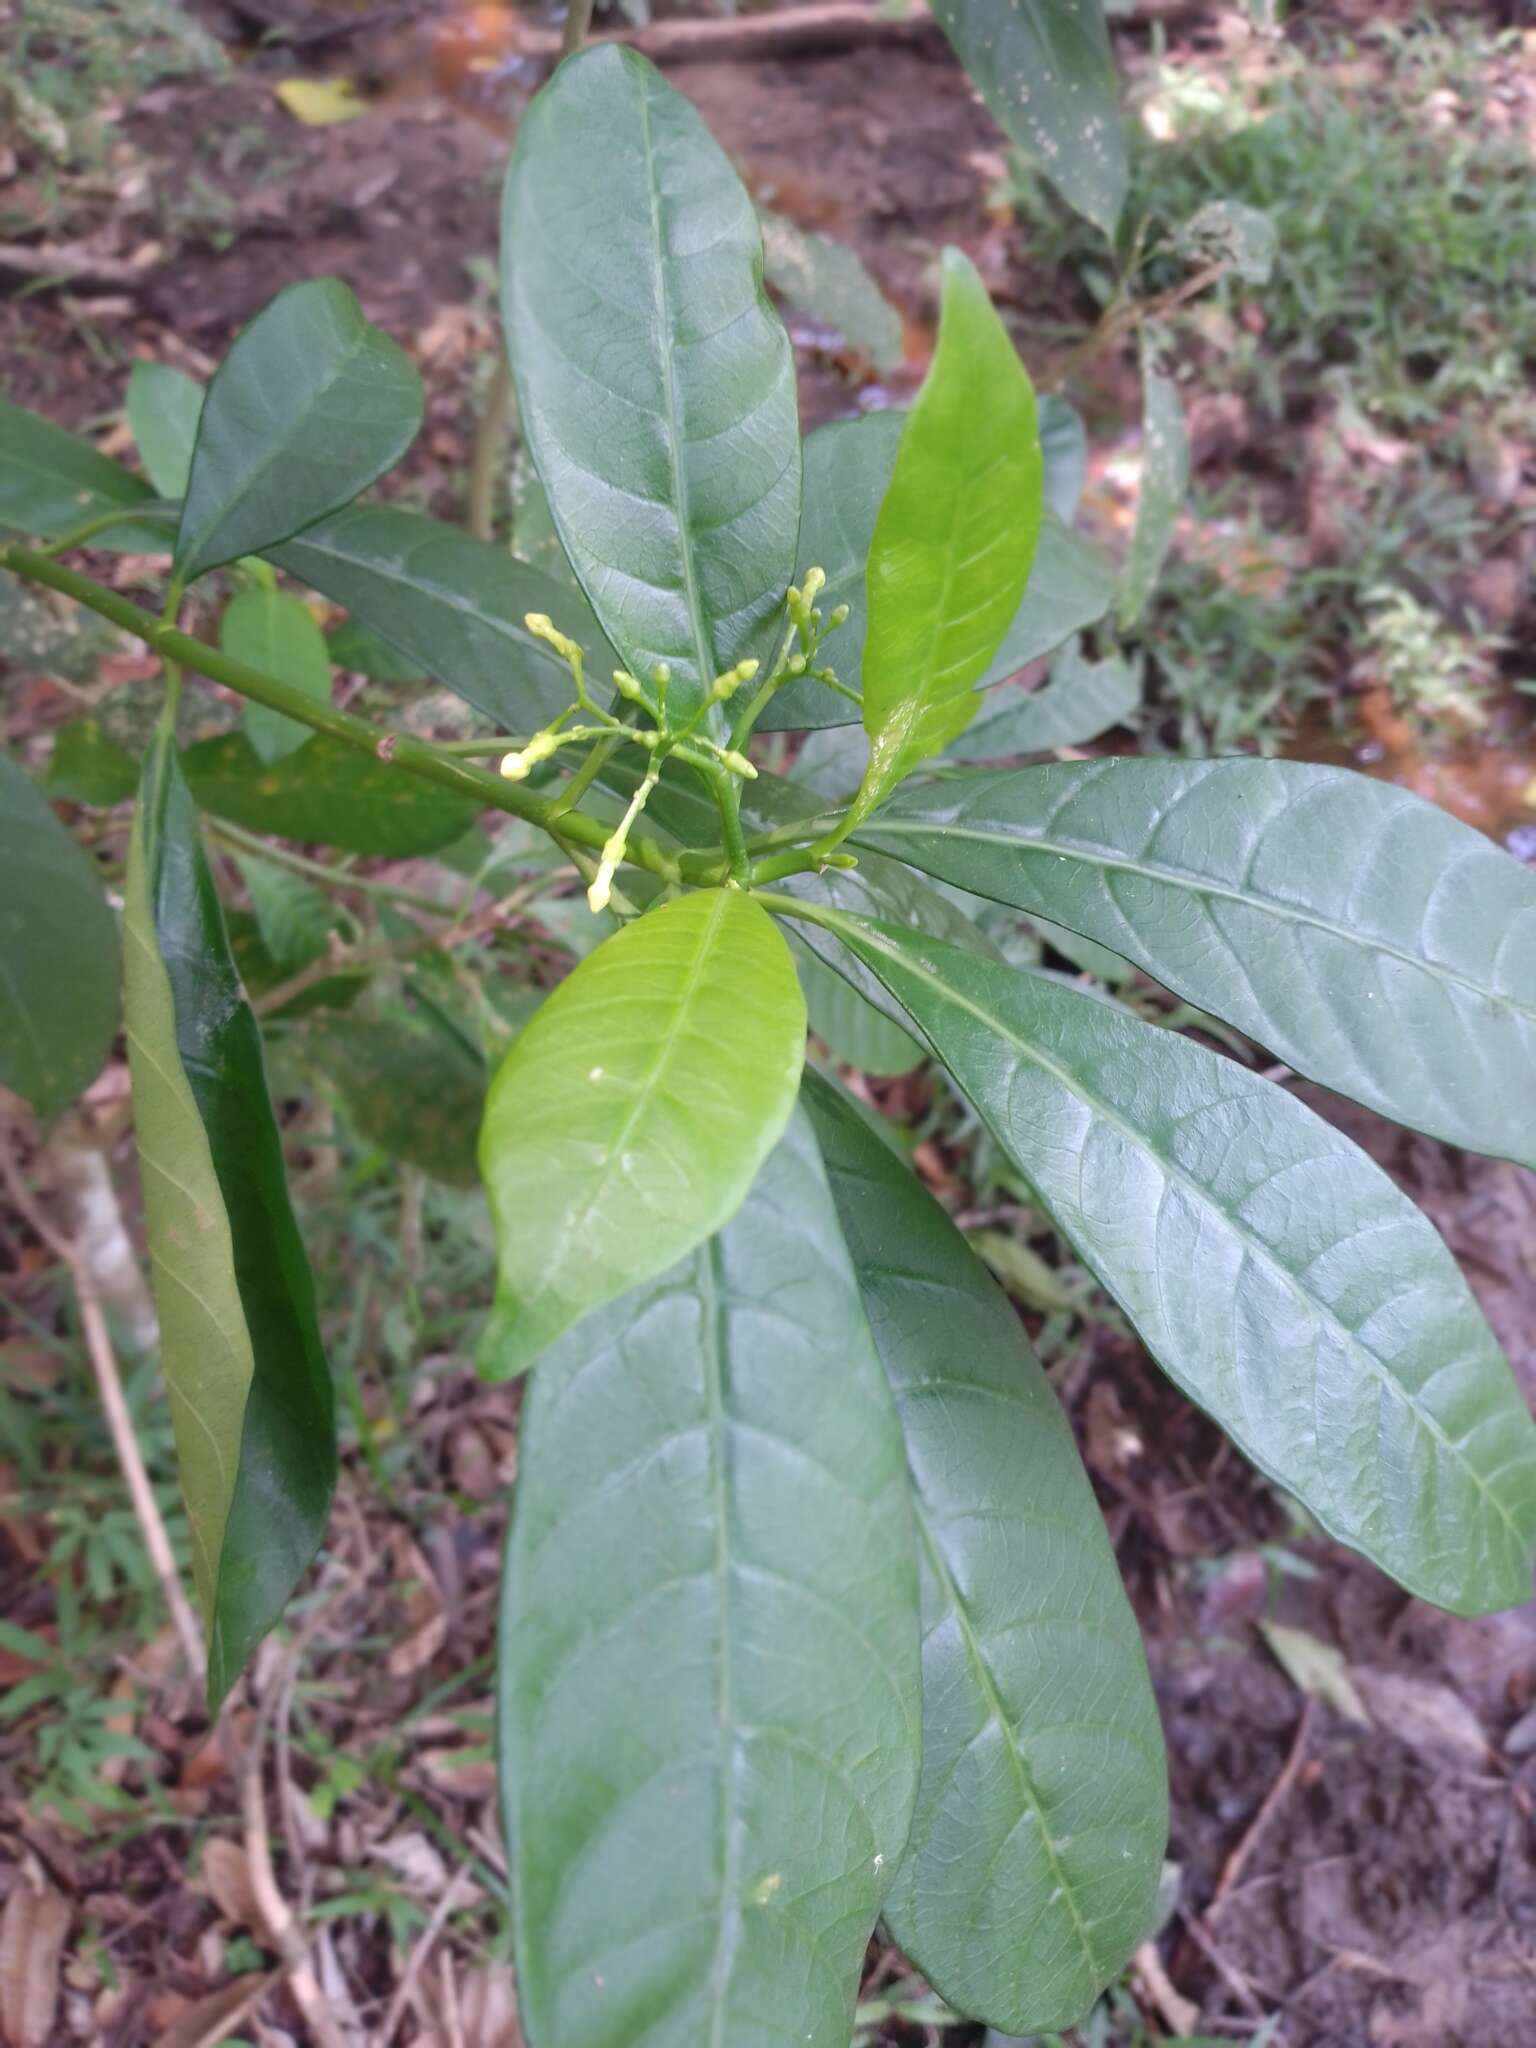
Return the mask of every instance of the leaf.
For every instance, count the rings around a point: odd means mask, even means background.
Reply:
[[[274,95],[286,111],[306,126],[330,126],[353,120],[369,111],[368,101],[362,97],[354,80],[341,76],[318,79],[289,78],[276,83],[273,88]]]
[[[44,2048],[53,2036],[61,1988],[60,1964],[73,1916],[68,1898],[39,1875],[35,1877],[24,1867],[14,1869],[14,1881],[0,1916],[0,2035],[11,2048]]]
[[[274,589],[256,588],[239,592],[226,606],[220,620],[219,645],[223,652],[290,685],[318,703],[329,703],[331,690],[330,661],[326,640],[308,607],[296,597]],[[293,753],[311,738],[310,729],[295,719],[255,702],[246,702],[241,716],[246,736],[258,757],[269,766]]]
[[[848,604],[850,619],[824,643],[824,659],[850,688],[860,685],[867,625],[866,567],[877,515],[893,472],[906,414],[890,410],[827,425],[807,436],[804,446],[805,498],[798,559],[804,567],[822,566],[829,580],[818,601],[825,615],[838,604]],[[1071,532],[1047,506],[1024,596],[1000,647],[976,686],[983,690],[1062,644],[1072,633],[1099,620],[1114,601],[1114,580],[1103,557],[1083,536]],[[759,725],[762,730],[821,728],[858,722],[861,707],[818,683],[801,679],[777,691]]]
[[[224,913],[231,954],[243,986],[251,998],[268,996],[292,976],[296,969],[280,966],[267,947],[254,912],[233,907]],[[367,971],[355,969],[323,977],[263,1014],[288,1021],[320,1009],[348,1007],[361,994],[369,979]]]
[[[1076,639],[1057,653],[1047,684],[1033,691],[1000,690],[988,700],[985,711],[947,749],[950,758],[965,761],[986,760],[1080,745],[1129,720],[1140,706],[1142,693],[1140,669],[1116,654],[1095,662],[1086,658]]]
[[[1038,398],[1038,426],[1044,469],[1044,489],[1047,506],[1069,527],[1077,511],[1087,473],[1087,435],[1081,416],[1069,402],[1054,392]]]
[[[1169,550],[1189,485],[1190,453],[1187,425],[1176,383],[1157,366],[1157,340],[1151,327],[1143,327],[1141,345],[1143,396],[1142,466],[1135,520],[1128,556],[1121,575],[1117,609],[1122,630],[1134,623],[1145,609]]]
[[[1009,138],[1027,152],[1071,206],[1111,238],[1115,234],[1128,186],[1128,158],[1116,76],[1101,0],[934,0],[933,12],[994,119]]]
[[[475,804],[325,735],[317,734],[281,760],[264,765],[242,732],[200,742],[185,750],[181,768],[200,808],[254,831],[302,842],[324,844],[378,857],[397,858],[434,851],[460,837],[475,820]]]
[[[148,484],[97,452],[93,445],[32,412],[0,399],[0,525],[24,534],[55,540],[121,505],[127,512],[155,506]],[[171,536],[160,524],[125,518],[123,525],[107,529],[92,539],[93,548],[165,553]]]
[[[803,1087],[869,1321],[901,1417],[917,1528],[923,1603],[923,1768],[913,1826],[884,1916],[898,1944],[955,2010],[1023,2034],[1078,2022],[1148,1931],[1156,1899],[1169,1820],[1163,1743],[1140,1637],[1071,1429],[1011,1307],[937,1203],[841,1093],[810,1073]]]
[[[1471,828],[1401,789],[1337,768],[1290,762],[1113,760],[968,776],[904,796],[860,830],[860,839],[953,884],[1055,922],[1123,955],[1190,1002],[1228,1021],[1300,1072],[1395,1119],[1459,1145],[1536,1165],[1536,1091],[1526,1084],[1536,1062],[1536,876]]]
[[[332,1017],[311,1021],[301,1042],[304,1055],[341,1095],[349,1120],[365,1140],[449,1183],[470,1185],[477,1178],[476,1143],[485,1101],[485,1066],[454,1033],[430,1024],[413,1025],[397,1018]]]
[[[852,816],[866,816],[918,762],[942,750],[980,708],[974,688],[1000,645],[1025,593],[1040,523],[1043,483],[1032,386],[975,270],[959,251],[946,250],[939,335],[930,371],[907,418],[892,477],[876,521],[867,570],[869,620],[863,661],[863,721],[871,743],[870,763]]]
[[[1529,1599],[1536,1524],[1536,1428],[1456,1264],[1426,1219],[1358,1148],[1291,1096],[1225,1058],[1046,977],[1013,971],[890,926],[823,911],[819,917],[895,994],[1083,1260],[1123,1309],[1167,1374],[1218,1421],[1258,1467],[1300,1499],[1334,1537],[1359,1549],[1413,1592],[1458,1612],[1487,1612]]]
[[[899,367],[905,354],[901,319],[853,248],[766,209],[759,209],[766,280],[779,295],[817,324],[834,330],[850,347],[867,355],[876,370],[885,374]]]
[[[171,365],[139,357],[132,366],[126,394],[126,415],[145,471],[156,493],[172,501],[184,497],[205,395],[204,385]]]
[[[352,291],[336,279],[299,283],[283,291],[242,330],[213,376],[205,399],[176,544],[176,570],[186,581],[241,556],[267,549],[341,507],[401,458],[421,424],[423,401],[420,377],[401,349],[366,321]]]
[[[1351,1677],[1347,1660],[1337,1648],[1306,1630],[1261,1620],[1256,1625],[1278,1663],[1299,1690],[1323,1701],[1342,1717],[1366,1728],[1372,1723]]]
[[[1269,213],[1227,198],[1207,202],[1178,231],[1174,241],[1180,251],[1198,263],[1224,262],[1242,281],[1257,284],[1269,282],[1279,242],[1277,227]]]
[[[362,674],[374,680],[415,683],[426,680],[425,671],[420,663],[396,651],[392,644],[350,616],[326,636],[329,659],[334,667]]]
[[[235,859],[248,893],[263,945],[281,975],[290,975],[324,954],[329,934],[336,926],[338,914],[334,903],[319,890],[285,868],[255,856],[236,853]]]
[[[57,729],[45,781],[48,797],[110,808],[134,796],[138,782],[138,766],[131,754],[108,735],[98,719],[88,716]]]
[[[481,1349],[482,1368],[495,1379],[518,1374],[578,1318],[671,1265],[731,1217],[790,1115],[804,1054],[805,1006],[785,942],[763,910],[744,893],[720,890],[683,897],[626,926],[582,962],[542,1005],[514,1043],[492,1081],[479,1155],[499,1241],[496,1309]]]
[[[925,1059],[925,1051],[902,1025],[869,1002],[844,976],[826,964],[810,948],[796,948],[796,965],[807,1006],[809,1029],[824,1042],[832,1059],[873,1077],[893,1077],[908,1074]]]
[[[46,1122],[68,1105],[95,1079],[105,1061],[117,1028],[119,1009],[119,947],[116,927],[92,862],[55,815],[46,799],[12,757],[0,750],[0,872],[6,880],[0,898],[0,1084],[24,1098]]]
[[[647,679],[658,662],[671,666],[669,705],[676,715],[693,711],[713,677],[745,655],[763,655],[794,571],[800,497],[800,449],[792,347],[763,289],[760,233],[750,198],[695,110],[637,53],[610,44],[567,59],[524,114],[506,184],[502,233],[502,308],[523,426],[567,553],[605,630],[630,670]],[[590,178],[594,145],[604,159],[600,206]]]
[[[324,1535],[335,1471],[333,1394],[316,1322],[313,1281],[287,1195],[280,1139],[265,1086],[259,1031],[239,988],[194,808],[171,745],[162,733],[146,758],[126,881],[125,972],[129,1051],[148,1243],[197,1588],[209,1623],[209,1704],[213,1713],[257,1645],[277,1619]]]
[[[267,554],[275,564],[348,609],[350,624],[366,628],[510,733],[533,733],[569,706],[572,694],[570,673],[563,661],[523,623],[528,611],[543,612],[586,649],[588,673],[601,683],[616,661],[582,596],[497,547],[424,516],[390,506],[354,506]]]
[[[899,1433],[812,1138],[796,1117],[731,1224],[563,1341],[534,1374],[523,1415],[521,1469],[502,1585],[498,1702],[504,1828],[509,1841],[522,2024],[539,2048],[685,2048],[754,2042],[848,2048],[861,1958],[907,1831],[916,1777],[918,1685],[917,1596]]]

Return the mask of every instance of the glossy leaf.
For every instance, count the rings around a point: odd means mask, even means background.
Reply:
[[[145,482],[98,452],[92,444],[35,413],[0,399],[0,526],[29,535],[55,540],[120,506],[127,512],[154,505],[153,493]],[[92,546],[101,549],[156,551],[169,548],[170,527],[125,517],[125,522],[93,537]]]
[[[1156,339],[1151,329],[1143,329],[1141,348],[1143,395],[1142,466],[1134,528],[1127,558],[1121,577],[1117,608],[1122,629],[1134,623],[1145,609],[1171,545],[1189,485],[1190,455],[1187,423],[1176,383],[1158,365]]]
[[[131,754],[107,733],[97,718],[84,717],[56,730],[54,745],[45,780],[49,797],[109,808],[135,795],[139,777],[138,765]]]
[[[818,602],[825,614],[841,603],[849,606],[848,621],[825,641],[824,662],[855,691],[860,687],[867,625],[866,567],[877,514],[890,482],[906,414],[888,410],[826,425],[807,436],[804,446],[805,497],[798,558],[801,567],[822,566],[829,580]],[[1025,593],[1004,640],[976,686],[983,690],[1061,645],[1071,634],[1101,619],[1114,599],[1114,578],[1104,558],[1088,540],[1068,529],[1047,505]],[[764,730],[830,727],[859,722],[860,705],[814,681],[800,680],[777,691],[759,725]]]
[[[315,1020],[305,1029],[302,1053],[338,1092],[350,1121],[365,1140],[445,1181],[465,1185],[477,1179],[476,1143],[485,1102],[485,1065],[456,1034],[430,1023],[412,1023],[396,1017],[372,1018],[333,1016]]]
[[[1536,877],[1477,832],[1399,788],[1339,769],[1291,762],[1110,760],[966,777],[901,796],[860,838],[951,883],[1053,921],[1121,954],[1191,1002],[1236,1026],[1299,1071],[1400,1121],[1466,1147],[1536,1164]]]
[[[731,1217],[790,1114],[804,1053],[805,1007],[787,948],[771,920],[748,895],[722,889],[680,898],[625,927],[587,958],[544,1004],[515,1042],[491,1083],[480,1157],[498,1236],[497,1308],[481,1350],[483,1370],[499,1379],[521,1371],[578,1318],[671,1265]]]
[[[164,499],[177,500],[185,496],[205,393],[204,385],[171,365],[142,358],[135,360],[126,391],[126,414],[144,469],[155,491]]]
[[[588,674],[602,686],[616,661],[582,596],[496,547],[438,521],[391,506],[354,506],[267,553],[278,566],[345,607],[351,616],[347,624],[366,628],[510,733],[527,734],[542,727],[572,702],[570,670],[548,645],[527,631],[525,614],[542,611],[586,649]]]
[[[1043,475],[1032,386],[972,264],[959,251],[946,250],[940,328],[932,365],[906,422],[891,480],[876,521],[867,570],[868,620],[863,666],[863,720],[872,752],[853,816],[866,815],[920,762],[943,749],[980,709],[974,687],[996,653],[1022,600],[1032,564],[1043,504]]]
[[[1081,745],[1133,717],[1142,699],[1140,670],[1116,654],[1095,662],[1087,658],[1076,640],[1061,650],[1053,662],[1047,683],[1032,692],[1000,689],[988,698],[985,710],[948,748],[950,758],[965,761],[990,760]]]
[[[917,1529],[923,1604],[923,1768],[913,1826],[884,1916],[896,1941],[953,2008],[1022,2034],[1057,2029],[1080,2020],[1150,1929],[1168,1829],[1167,1787],[1161,1729],[1137,1626],[1069,1425],[1009,1303],[936,1202],[842,1093],[810,1073],[803,1086],[866,1311],[902,1420]]]
[[[125,971],[129,1051],[150,1258],[197,1585],[209,1626],[209,1700],[214,1710],[284,1606],[323,1537],[335,1471],[333,1394],[316,1322],[313,1282],[287,1193],[280,1139],[266,1090],[259,1032],[239,987],[194,808],[171,746],[160,736],[146,759],[126,882]]]
[[[701,2047],[848,2048],[862,1956],[907,1832],[916,1777],[919,1689],[916,1579],[899,1432],[810,1131],[796,1117],[732,1224],[565,1339],[535,1373],[523,1412],[521,1466],[503,1581],[498,1698],[504,1829],[510,1848],[521,2020],[531,2048]]]
[[[330,702],[330,659],[325,638],[308,607],[298,598],[275,589],[255,588],[240,592],[227,604],[220,619],[219,644],[223,652],[285,682],[320,704]],[[309,740],[312,731],[300,722],[258,703],[246,702],[241,713],[245,735],[263,763],[272,764],[295,752]]]
[[[93,865],[28,776],[9,755],[0,750],[0,1036],[0,1084],[26,1099],[41,1118],[49,1119],[75,1099],[100,1072],[117,1028],[119,1009],[119,950],[116,926]]]
[[[803,227],[779,214],[760,210],[766,281],[793,307],[824,328],[832,328],[851,348],[865,353],[876,370],[885,374],[900,366],[904,351],[901,319],[851,245]]]
[[[244,734],[232,734],[194,744],[183,755],[183,771],[200,808],[257,832],[387,858],[400,858],[436,850],[459,838],[473,822],[478,808],[468,800],[320,733],[279,761],[263,763]]]
[[[1128,159],[1115,70],[1101,0],[934,0],[933,11],[994,119],[1012,141],[1024,149],[1069,203],[1108,237],[1114,236],[1127,190]]]
[[[792,347],[764,292],[760,232],[749,196],[695,110],[637,53],[609,44],[567,60],[523,116],[506,186],[502,235],[503,315],[523,425],[567,553],[624,665],[643,677],[667,662],[673,711],[691,711],[714,676],[748,653],[762,656],[794,571],[800,500],[800,449]],[[603,177],[593,184],[593,149],[601,150]]]
[[[423,402],[420,377],[400,348],[366,321],[352,291],[336,279],[295,284],[280,294],[242,330],[210,381],[201,417],[176,544],[176,569],[187,580],[242,555],[262,552],[342,506],[400,459],[420,426]]]
[[[1230,1060],[1046,977],[999,967],[897,929],[827,912],[843,940],[898,998],[1087,1265],[1119,1303],[1165,1371],[1215,1417],[1259,1468],[1297,1496],[1335,1537],[1361,1550],[1413,1592],[1458,1612],[1486,1612],[1529,1599],[1536,1526],[1536,1428],[1455,1262],[1428,1222],[1361,1150],[1296,1099]]]

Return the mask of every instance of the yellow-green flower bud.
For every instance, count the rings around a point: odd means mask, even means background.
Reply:
[[[758,772],[752,762],[740,752],[730,749],[722,749],[721,756],[724,765],[734,773],[747,779],[756,779]]]
[[[506,754],[500,762],[500,774],[507,779],[517,781],[525,779],[535,765],[553,755],[560,745],[560,735],[547,730],[538,734],[523,748]]]

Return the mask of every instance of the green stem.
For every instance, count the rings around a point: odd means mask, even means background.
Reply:
[[[423,910],[451,919],[454,914],[452,907],[418,892],[342,870],[274,843],[225,820],[211,820],[214,836],[239,850],[246,851],[337,891],[356,891]]]
[[[142,506],[119,506],[108,512],[96,515],[68,533],[49,542],[39,553],[50,559],[78,548],[100,533],[131,522],[143,514]]]
[[[482,806],[502,810],[548,831],[557,820],[560,838],[600,850],[608,838],[608,827],[582,813],[564,811],[557,801],[436,750],[431,744],[404,734],[383,733],[363,719],[319,701],[183,632],[88,578],[18,545],[0,545],[0,566],[70,597],[134,636],[170,663],[189,668],[344,744],[446,788]],[[656,842],[644,838],[629,845],[626,858],[669,881],[707,887],[724,879],[721,861],[707,854],[668,855]]]
[[[751,867],[746,848],[740,817],[738,785],[729,774],[723,773],[716,779],[716,794],[721,816],[729,878],[740,888],[749,888],[752,882]]]
[[[167,655],[162,655],[162,662],[165,685],[165,692],[161,714],[161,722],[167,732],[174,737],[175,721],[179,710],[183,681],[181,665]],[[182,578],[172,576],[161,615],[161,623],[173,628],[180,611],[184,588]]]
[[[594,0],[570,0],[563,28],[560,50],[561,60],[573,54],[581,47],[589,31],[594,8]]]

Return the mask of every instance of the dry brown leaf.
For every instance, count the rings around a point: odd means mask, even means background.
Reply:
[[[455,1979],[461,2029],[460,2041],[474,2044],[474,2048],[524,2048],[524,2038],[520,2029],[512,1968],[503,1962],[465,1968]],[[423,2048],[458,2048],[445,2020],[439,1995],[434,1987],[418,1985],[413,2002],[422,2026]]]
[[[202,1885],[225,1918],[255,1932],[265,1932],[265,1921],[259,1907],[247,1857],[243,1848],[228,1839],[215,1837],[205,1845],[202,1863]]]
[[[1490,1746],[1480,1721],[1461,1695],[1445,1685],[1395,1672],[1356,1667],[1351,1675],[1374,1720],[1413,1747],[1455,1752],[1474,1767],[1485,1768],[1490,1760]]]
[[[448,1883],[448,1870],[442,1857],[423,1832],[411,1832],[395,1836],[374,1845],[369,1854],[386,1865],[398,1876],[405,1890],[435,1899]]]
[[[497,1789],[497,1773],[494,1758],[473,1755],[459,1748],[444,1747],[422,1751],[415,1760],[418,1768],[437,1791],[449,1797],[470,1802],[479,1802],[494,1797]]]
[[[60,1962],[71,1915],[68,1902],[34,1866],[21,1874],[0,1916],[0,2029],[8,2048],[44,2048],[53,2029],[60,1991]]]
[[[248,1973],[186,2007],[156,2039],[154,2048],[216,2048],[276,1981],[281,1972]]]

